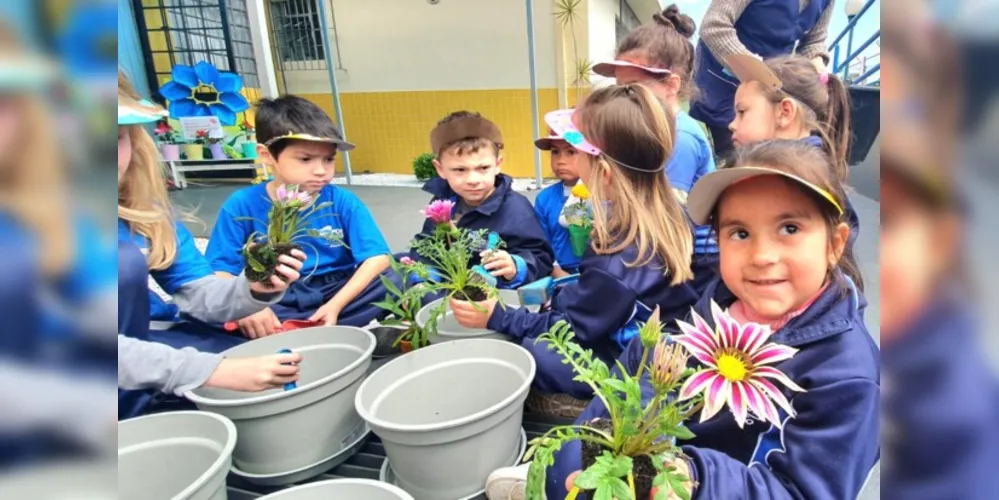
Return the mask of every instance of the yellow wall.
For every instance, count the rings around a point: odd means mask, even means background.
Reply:
[[[351,154],[352,172],[412,173],[412,162],[421,153],[430,152],[429,135],[438,120],[453,111],[464,110],[477,111],[496,123],[502,130],[505,144],[503,172],[516,177],[534,177],[534,140],[531,117],[531,101],[529,89],[507,89],[503,90],[458,90],[352,93],[340,94],[348,140],[358,146]],[[541,135],[547,135],[548,130],[543,121],[543,114],[557,108],[557,89],[538,89]],[[334,117],[332,96],[328,94],[302,94],[323,108]],[[543,153],[544,176],[550,176],[549,155]]]

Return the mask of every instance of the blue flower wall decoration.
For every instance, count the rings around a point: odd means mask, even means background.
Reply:
[[[172,79],[160,87],[160,94],[169,101],[170,116],[175,118],[207,116],[217,116],[223,125],[231,126],[236,124],[237,113],[245,112],[249,107],[247,99],[239,93],[243,86],[241,76],[230,72],[221,72],[208,61],[200,61],[193,67],[185,65],[175,65],[172,70]]]

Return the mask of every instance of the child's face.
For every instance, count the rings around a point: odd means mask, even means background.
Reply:
[[[130,134],[132,126],[118,126],[118,184],[120,184],[126,173],[130,164],[132,155],[131,140]]]
[[[335,168],[336,146],[329,143],[305,141],[294,141],[282,150],[275,160],[265,149],[265,154],[270,160],[275,180],[282,184],[293,184],[313,194],[319,191],[331,182],[335,174]]]
[[[495,192],[495,180],[500,171],[503,157],[498,157],[493,147],[480,147],[475,152],[459,155],[454,148],[442,152],[439,158],[434,160],[434,164],[440,177],[446,179],[451,189],[466,203],[471,206],[478,206]]]
[[[740,85],[736,93],[734,106],[735,117],[729,127],[733,134],[733,143],[738,147],[757,142],[773,139],[798,139],[808,135],[807,131],[802,133],[796,126],[796,111],[793,103],[787,99],[776,105],[765,96],[756,81]]]
[[[658,75],[652,74],[639,68],[622,66],[615,68],[615,79],[617,84],[622,85],[637,83],[642,83],[652,90],[656,97],[668,102],[677,98],[681,85],[681,79],[676,75],[670,75],[664,78]],[[618,58],[623,61],[647,67],[654,67],[650,62],[642,58],[624,55]]]
[[[845,223],[838,226],[830,239],[829,229],[818,207],[800,188],[777,176],[759,176],[741,182],[727,189],[718,206],[718,235],[721,275],[726,286],[755,313],[765,318],[775,320],[801,307],[819,291],[825,282],[828,271],[842,253],[849,231]]]
[[[576,149],[564,141],[553,141],[550,148],[552,170],[556,178],[565,183],[575,183],[580,177],[579,167],[578,164],[582,154]]]

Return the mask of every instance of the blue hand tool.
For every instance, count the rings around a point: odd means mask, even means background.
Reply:
[[[297,388],[297,382],[291,382],[284,385],[284,390],[287,391],[293,390]],[[289,349],[284,348],[278,351],[279,354],[289,354],[293,352]],[[292,363],[285,363],[286,365],[290,365]]]

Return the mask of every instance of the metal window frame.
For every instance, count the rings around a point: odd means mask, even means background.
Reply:
[[[271,27],[277,55],[277,62],[282,70],[325,69],[326,49],[323,39],[322,11],[317,0],[284,0],[271,3]]]

